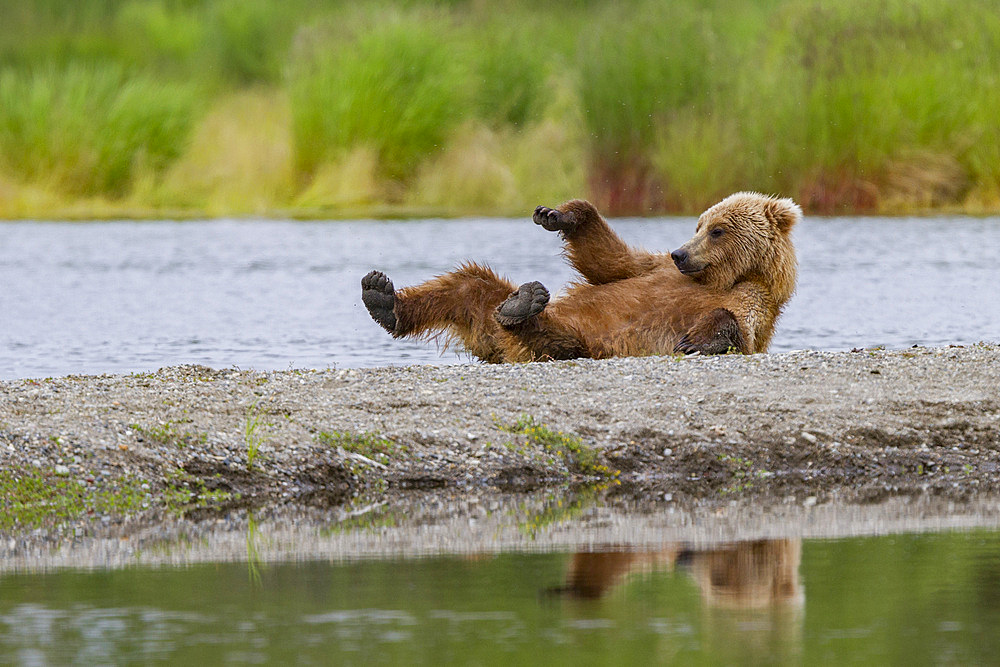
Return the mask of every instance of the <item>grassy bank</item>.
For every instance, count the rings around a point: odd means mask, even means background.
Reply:
[[[260,0],[39,0],[5,9],[0,28],[0,217],[273,214],[332,216],[404,213],[524,213],[536,204],[584,195],[612,213],[696,212],[734,190],[753,189],[793,196],[813,213],[939,210],[1000,211],[1000,85],[1000,13],[976,1],[849,0],[831,5],[792,0],[575,2],[539,7],[525,0],[490,3],[400,0],[368,4],[295,0],[276,4]]]

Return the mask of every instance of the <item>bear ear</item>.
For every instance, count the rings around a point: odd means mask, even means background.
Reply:
[[[791,198],[777,199],[773,198],[767,200],[764,206],[764,213],[768,220],[777,227],[780,231],[785,232],[789,231],[802,217],[801,209]]]

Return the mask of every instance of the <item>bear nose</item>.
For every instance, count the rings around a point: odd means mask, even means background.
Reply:
[[[670,253],[672,259],[676,265],[680,266],[688,261],[689,255],[687,251],[683,249],[678,249]]]

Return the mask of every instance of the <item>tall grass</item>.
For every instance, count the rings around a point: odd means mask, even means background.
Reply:
[[[141,201],[150,201],[175,210],[194,209],[203,211],[209,215],[230,215],[265,214],[274,207],[287,205],[294,188],[294,178],[288,104],[282,92],[269,89],[257,88],[218,97],[196,125],[184,153],[171,163],[149,192],[134,187],[135,196]]]
[[[905,210],[923,207],[1000,209],[1000,68],[1000,11],[976,0],[845,0],[832,4],[797,0],[675,0],[591,0],[557,5],[516,0],[498,2],[391,0],[356,5],[332,0],[96,0],[39,0],[5,7],[0,27],[0,181],[4,188],[40,188],[68,197],[110,196],[131,202],[237,212],[300,206],[327,214],[387,204],[455,212],[509,212],[572,195],[589,197],[610,213],[696,211],[734,190],[752,188],[796,197],[811,211]]]
[[[372,147],[386,176],[400,179],[412,175],[420,162],[439,148],[455,125],[469,112],[468,74],[455,42],[449,43],[448,35],[453,32],[448,20],[435,12],[403,13],[392,10],[382,14],[356,19],[356,26],[319,25],[312,28],[289,70],[294,138],[298,169],[311,174],[322,161],[343,156],[352,146]]]
[[[118,65],[97,66],[72,65],[61,69],[49,67],[26,71],[9,69],[0,71],[0,160],[4,170],[22,179],[55,183],[66,192],[82,195],[102,193],[121,195],[126,193],[137,174],[144,170],[158,171],[178,155],[183,147],[194,116],[196,96],[192,87],[182,84],[169,84],[143,76],[130,76]]]

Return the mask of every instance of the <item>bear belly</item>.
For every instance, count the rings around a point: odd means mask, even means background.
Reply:
[[[672,354],[677,343],[701,315],[719,307],[726,299],[674,270],[665,269],[648,275],[598,285],[576,284],[564,295],[551,302],[546,310],[570,328],[584,341],[594,358],[656,354]]]

